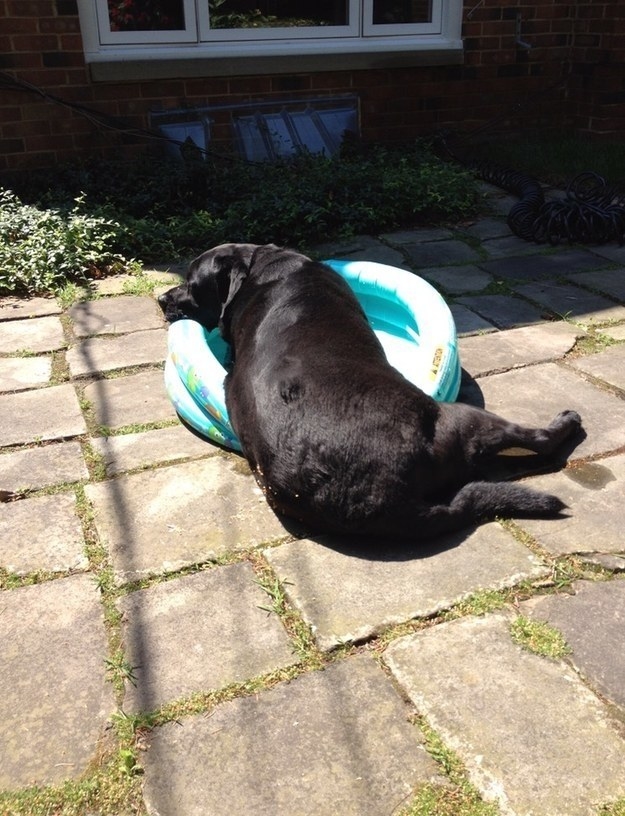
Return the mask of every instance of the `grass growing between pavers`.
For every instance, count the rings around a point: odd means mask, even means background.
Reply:
[[[423,717],[417,716],[412,719],[423,735],[426,750],[441,767],[442,772],[449,781],[449,785],[426,784],[417,790],[411,803],[397,812],[397,816],[497,816],[499,809],[496,804],[484,802],[476,788],[470,783],[465,767],[455,752],[448,748]]]
[[[146,813],[142,798],[140,773],[138,768],[127,760],[126,748],[119,748],[103,758],[98,768],[91,772],[87,772],[80,781],[68,781],[55,787],[34,787],[15,792],[0,792],[0,813],[4,816],[85,816],[91,814],[102,816],[138,816]]]
[[[520,614],[510,625],[510,633],[513,641],[524,649],[535,654],[557,660],[571,653],[571,649],[568,645],[563,635],[554,627],[544,622],[530,619]]]

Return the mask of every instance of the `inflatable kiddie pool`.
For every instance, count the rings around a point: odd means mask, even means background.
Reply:
[[[440,294],[426,281],[405,270],[375,262],[329,260],[325,262],[345,279],[356,295],[385,351],[388,361],[410,381],[438,401],[453,402],[457,397],[460,385],[460,364],[455,326],[450,310]],[[177,412],[185,422],[203,436],[228,448],[240,450],[239,441],[230,424],[225,403],[224,383],[230,350],[217,329],[209,331],[193,320],[183,319],[173,323],[168,329],[168,356],[165,367],[165,383],[168,394]]]

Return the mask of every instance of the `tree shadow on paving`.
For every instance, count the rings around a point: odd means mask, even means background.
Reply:
[[[80,317],[91,321],[90,333],[86,338],[80,337],[79,350],[88,371],[96,373],[93,383],[98,409],[98,423],[103,427],[110,427],[115,424],[112,420],[113,410],[107,399],[105,386],[106,380],[99,371],[91,344],[83,341],[95,336],[94,325],[97,331],[97,321],[87,305]],[[128,564],[134,561],[132,554],[138,545],[132,533],[134,520],[125,499],[122,478],[107,478],[106,482],[111,494],[111,502],[120,523],[119,527],[125,531],[124,551],[129,554],[127,558]],[[128,675],[124,681],[124,685],[130,682],[135,683],[135,670],[140,669],[145,687],[149,687],[150,668],[141,639],[135,638],[133,653],[133,666],[128,668]],[[107,559],[112,567],[113,547],[112,542],[106,541],[98,531],[98,541],[107,554]],[[127,633],[122,630],[122,647],[125,659],[127,651]],[[142,621],[133,622],[134,633],[143,631]],[[119,708],[123,709],[124,698]],[[91,433],[88,440],[91,441]]]

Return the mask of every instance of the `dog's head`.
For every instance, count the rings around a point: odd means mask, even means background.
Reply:
[[[254,244],[242,244],[231,243],[218,246],[204,253],[192,261],[189,267],[186,282],[169,290],[160,296],[158,301],[168,322],[173,322],[184,317],[194,319],[210,330],[219,325],[227,308],[248,276],[255,256],[260,247]]]

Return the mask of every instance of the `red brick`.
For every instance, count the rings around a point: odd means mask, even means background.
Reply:
[[[271,79],[267,76],[261,76],[259,77],[249,77],[233,78],[229,79],[228,84],[229,92],[234,95],[241,94],[245,95],[254,94],[263,94],[270,93],[271,89]]]
[[[80,27],[78,17],[64,17],[47,17],[39,19],[38,24],[39,31],[43,33],[55,33],[59,34],[72,33],[80,33]]]
[[[43,135],[51,133],[50,122],[46,120],[44,121],[28,121],[30,122],[21,121],[3,125],[3,135],[8,138],[17,137],[21,138],[29,136]]]
[[[7,6],[8,16],[34,17],[35,18],[47,16],[53,16],[55,13],[55,7],[54,0],[8,0]]]
[[[79,52],[82,56],[83,52],[83,42],[80,33],[62,33],[59,38],[60,42],[60,47],[62,51],[72,51]]]

